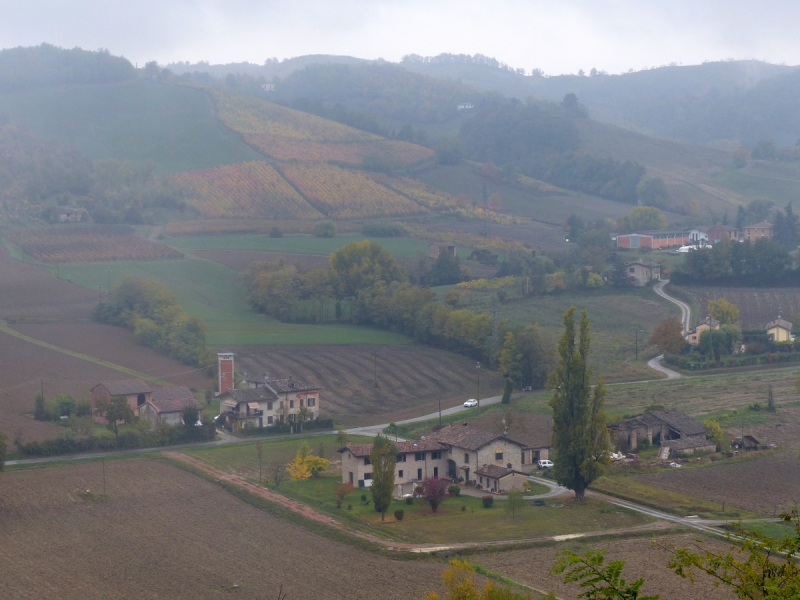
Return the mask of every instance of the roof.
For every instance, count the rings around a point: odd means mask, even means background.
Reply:
[[[153,391],[149,385],[143,381],[136,379],[131,380],[101,381],[95,388],[102,385],[111,395],[116,396],[144,393],[148,393]]]
[[[395,442],[398,454],[404,454],[420,452],[435,451],[441,451],[447,447],[431,439],[425,439],[427,440]],[[349,451],[354,457],[368,457],[372,451],[373,444],[360,444],[358,445],[349,445],[339,450],[339,452]]]
[[[203,408],[189,389],[183,386],[175,386],[177,387],[161,388],[153,391],[150,402],[160,413],[173,412],[181,412],[184,408],[191,407],[199,410]]]
[[[648,262],[638,261],[634,261],[632,262],[626,263],[627,266],[636,265],[640,265],[649,268],[661,267],[661,264],[657,262]]]
[[[441,443],[466,449],[475,451],[498,439],[503,439],[525,448],[524,443],[511,439],[506,436],[496,434],[489,431],[472,428],[466,423],[455,423],[431,434],[431,438]]]
[[[695,328],[701,325],[708,325],[709,327],[713,327],[715,328],[720,325],[719,321],[711,317],[706,317],[706,318],[698,322]]]
[[[643,230],[645,231],[640,231],[627,235],[644,235],[648,236],[659,235],[687,235],[689,230]]]
[[[706,230],[704,231],[716,230],[718,229],[729,232],[730,231],[739,231],[736,227],[728,225],[723,225],[719,225],[705,226],[706,227],[701,226],[693,228],[701,231]]]
[[[243,402],[247,403],[252,402],[274,401],[277,398],[275,394],[271,389],[264,387],[257,388],[252,388],[241,390],[231,390],[226,393],[238,403]]]
[[[790,331],[792,330],[793,324],[779,317],[779,318],[767,324],[766,327],[767,330],[771,329],[775,327],[781,327]]]
[[[271,379],[265,381],[266,385],[276,393],[285,393],[321,390],[319,386],[291,378],[287,379]]]
[[[499,479],[515,473],[522,474],[524,475],[524,473],[507,468],[495,465],[483,465],[474,472],[478,475],[486,476]]]
[[[763,228],[767,228],[769,229],[773,228],[773,224],[767,221],[762,221],[762,222],[750,225],[746,225],[743,229]]]
[[[61,207],[58,207],[56,212],[59,214],[82,213],[84,212],[84,208],[65,206]]]
[[[675,409],[649,411],[643,415],[643,418],[654,418],[665,423],[671,428],[683,435],[690,436],[701,435],[705,435],[706,429],[700,422],[682,412]]]
[[[539,415],[530,413],[519,413],[514,415],[513,419],[508,428],[508,433],[513,439],[523,443],[525,448],[548,448],[551,446],[552,430],[552,417]]]

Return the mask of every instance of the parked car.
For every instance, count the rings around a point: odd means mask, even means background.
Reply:
[[[548,460],[538,460],[537,463],[538,468],[543,469],[549,469],[553,468],[554,465],[552,461]]]
[[[464,407],[474,407],[478,405],[478,401],[475,399],[468,399],[468,400],[464,402]]]

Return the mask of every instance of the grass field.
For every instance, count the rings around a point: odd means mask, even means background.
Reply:
[[[64,145],[74,144],[92,159],[112,158],[127,159],[141,165],[153,160],[158,175],[254,160],[263,160],[264,156],[245,144],[238,135],[224,126],[214,115],[212,101],[206,92],[198,89],[143,80],[135,80],[121,83],[100,85],[78,85],[43,87],[28,91],[0,94],[0,113],[5,113],[12,123],[22,124],[39,137],[55,140]]]
[[[352,242],[370,239],[388,250],[396,258],[412,258],[419,252],[427,253],[428,242],[407,238],[369,238],[361,234],[344,234],[331,238],[321,238],[309,235],[289,235],[279,238],[271,238],[267,235],[247,234],[232,234],[230,235],[213,235],[168,237],[163,240],[167,245],[186,250],[230,250],[323,255],[327,255]]]
[[[312,325],[283,323],[256,313],[247,305],[245,288],[238,280],[238,273],[218,263],[197,259],[178,261],[158,261],[138,263],[89,263],[60,266],[60,276],[90,289],[107,288],[110,276],[112,286],[117,279],[124,275],[155,278],[170,287],[187,313],[203,320],[207,327],[207,342],[210,346],[261,345],[395,344],[408,342],[408,337],[365,327],[338,325]]]

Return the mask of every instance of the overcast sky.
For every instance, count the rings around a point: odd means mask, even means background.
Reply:
[[[673,63],[696,64],[709,60],[756,58],[775,63],[800,64],[800,36],[796,33],[800,17],[800,2],[789,0],[497,0],[147,0],[129,1],[77,0],[0,0],[0,48],[46,42],[65,47],[104,48],[140,64],[151,59],[163,64],[182,60],[218,63],[246,61],[260,63],[271,57],[284,58],[308,54],[340,54],[397,61],[405,54],[435,55],[444,52],[488,55],[527,71],[537,67],[549,74],[572,73],[593,68],[614,73]]]

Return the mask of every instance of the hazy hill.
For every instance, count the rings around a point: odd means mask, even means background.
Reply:
[[[281,61],[274,59],[269,59],[261,65],[247,62],[222,64],[212,64],[202,61],[197,63],[179,62],[166,64],[166,68],[177,74],[200,72],[206,72],[215,77],[222,78],[229,74],[245,74],[254,77],[264,77],[269,80],[275,77],[286,77],[299,70],[313,64],[328,64],[326,63],[353,65],[365,64],[373,61],[348,56],[332,55],[305,55],[298,57],[288,58]]]

